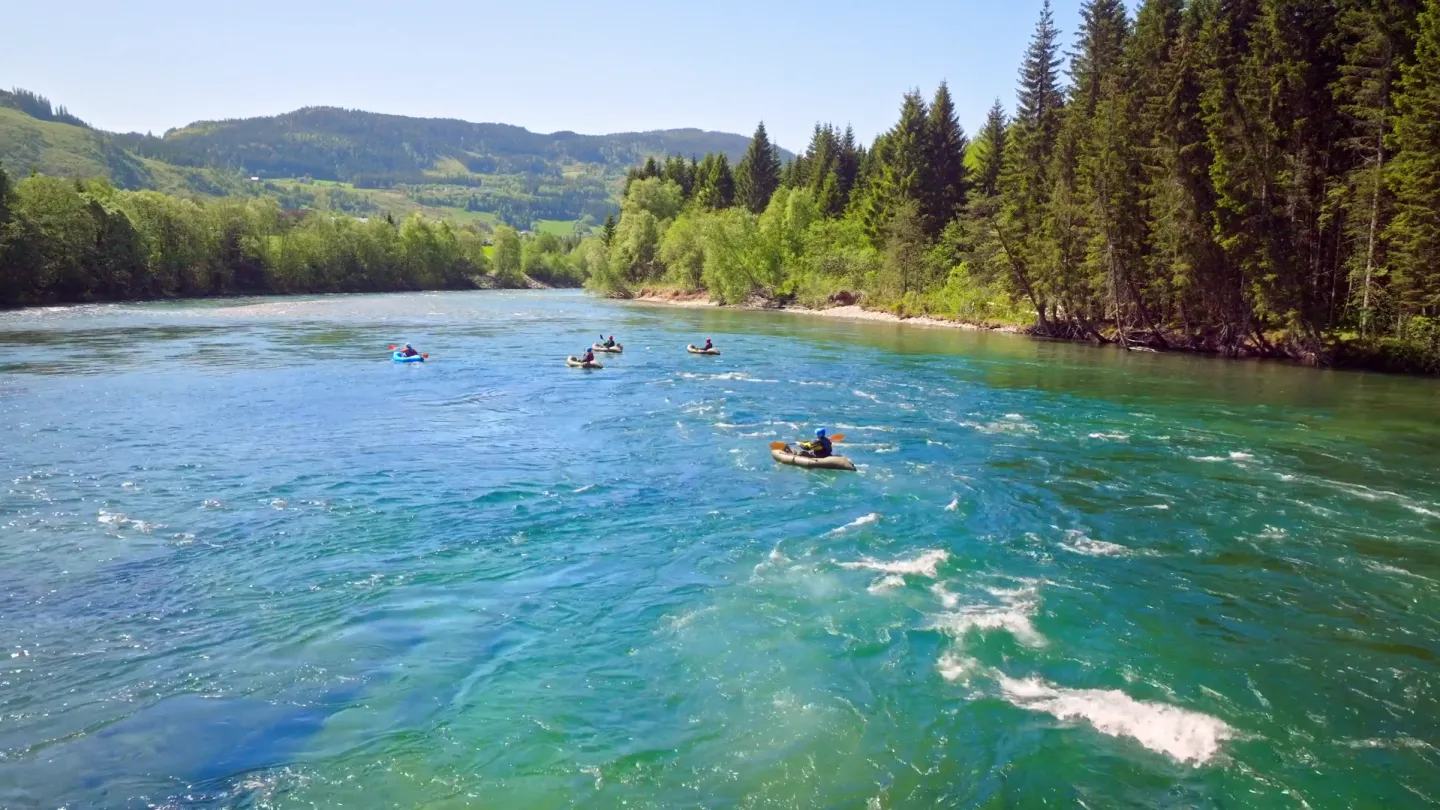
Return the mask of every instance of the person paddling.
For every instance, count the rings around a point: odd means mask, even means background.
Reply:
[[[614,348],[616,345],[616,343],[613,335],[610,335],[608,339],[604,339],[604,335],[602,334],[603,343],[602,341],[601,345],[605,348]]]
[[[411,357],[416,355],[419,353],[408,343],[404,345],[404,346],[401,352],[402,355],[406,357]]]
[[[707,337],[703,350],[708,351],[714,349],[711,339]]]
[[[816,458],[826,458],[832,455],[832,443],[823,427],[815,431],[815,440],[799,443],[800,455]]]
[[[595,362],[595,356],[592,348],[587,347],[584,352],[581,358],[581,362],[587,364]]]

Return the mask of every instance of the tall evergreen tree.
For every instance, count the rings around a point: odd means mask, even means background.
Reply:
[[[1385,182],[1385,168],[1390,155],[1385,142],[1394,122],[1394,95],[1403,56],[1408,49],[1407,25],[1418,13],[1415,0],[1352,0],[1344,4],[1337,25],[1345,42],[1343,63],[1333,90],[1347,129],[1344,143],[1352,169],[1337,183],[1347,239],[1353,247],[1347,258],[1350,305],[1356,309],[1360,337],[1368,335],[1385,260],[1384,230],[1391,215],[1392,201]]]
[[[1050,3],[1046,0],[1021,68],[1014,136],[1006,145],[1006,159],[1001,179],[1001,204],[987,221],[990,232],[1000,244],[1007,277],[1016,296],[1028,299],[1035,308],[1041,332],[1050,332],[1051,301],[1042,283],[1045,264],[1050,263],[1045,237],[1047,212],[1052,192],[1051,174],[1063,100],[1059,84],[1059,31],[1055,28]]]
[[[847,125],[839,145],[836,167],[838,190],[842,200],[842,205],[847,205],[859,181],[861,166],[865,158],[865,150],[858,144],[851,126]]]
[[[1021,69],[1016,116],[1018,122],[1027,129],[1039,135],[1038,142],[1031,146],[1047,153],[1052,145],[1055,131],[1058,127],[1058,114],[1063,104],[1063,96],[1060,89],[1058,70],[1061,64],[1058,30],[1055,25],[1049,0],[1044,0],[1040,18],[1023,61]]]
[[[974,173],[975,186],[983,196],[993,196],[999,191],[999,183],[1005,160],[1007,129],[1006,115],[998,97],[989,111],[984,125],[975,144],[977,151],[976,169]]]
[[[1333,218],[1324,216],[1330,149],[1336,138],[1338,118],[1328,89],[1337,74],[1334,47],[1333,7],[1322,0],[1241,0],[1220,4],[1208,22],[1201,49],[1207,60],[1202,105],[1214,158],[1210,173],[1218,197],[1215,211],[1217,240],[1244,278],[1248,299],[1258,320],[1250,325],[1251,338],[1262,347],[1270,345],[1263,330],[1271,325],[1284,328],[1318,351],[1320,334],[1335,311],[1331,278],[1338,268]]]
[[[946,83],[941,82],[929,107],[926,128],[924,187],[921,193],[922,216],[927,234],[933,238],[954,218],[963,206],[968,185],[965,157],[968,141],[956,117],[955,108]]]
[[[867,234],[877,244],[884,242],[889,220],[901,203],[908,201],[916,204],[917,215],[925,219],[921,206],[929,180],[928,156],[930,149],[928,108],[917,90],[905,94],[902,104],[900,119],[894,127],[878,137],[871,155],[871,175],[868,181],[862,211],[862,220]]]
[[[1391,283],[1401,316],[1398,323],[1402,333],[1409,325],[1409,315],[1440,316],[1440,79],[1440,0],[1426,0],[1424,11],[1419,15],[1413,61],[1403,67],[1396,102],[1397,114],[1390,143],[1395,154],[1388,171],[1389,185],[1395,196],[1395,216],[1387,231],[1393,245],[1390,257],[1395,273]]]
[[[736,168],[734,175],[735,192],[738,203],[754,213],[761,213],[780,184],[781,164],[779,149],[771,143],[762,121],[757,127],[746,153]]]
[[[606,247],[610,247],[613,243],[616,230],[616,221],[613,214],[608,214],[603,226],[601,238]]]

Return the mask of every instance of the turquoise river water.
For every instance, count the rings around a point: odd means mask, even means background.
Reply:
[[[1440,801],[1440,423],[1440,381],[1131,353],[1008,336],[774,314],[619,305],[569,293],[480,292],[88,306],[0,314],[0,807],[558,807],[1415,808]],[[857,474],[775,465],[766,446],[821,424],[841,433]],[[562,365],[602,331],[627,347],[593,373]],[[392,364],[386,346],[403,340],[432,355],[425,365]],[[710,336],[725,355],[688,356],[684,345]]]

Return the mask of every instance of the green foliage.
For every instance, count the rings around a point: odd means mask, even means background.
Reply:
[[[817,306],[857,299],[903,313],[930,312],[979,322],[1024,324],[1043,334],[1237,353],[1289,353],[1371,362],[1386,369],[1440,369],[1440,168],[1440,5],[1434,0],[1143,0],[1133,20],[1120,0],[1086,0],[1063,88],[1060,37],[1047,2],[1021,66],[1014,121],[996,101],[974,146],[968,147],[943,84],[928,105],[917,91],[905,94],[897,122],[865,150],[830,125],[818,124],[805,151],[784,167],[783,186],[762,208],[754,196],[750,161],[738,179],[740,204],[732,210],[714,200],[715,157],[699,162],[692,199],[674,219],[629,206],[617,226],[659,239],[659,252],[610,255],[612,267],[635,285],[662,278],[733,304],[757,297]]]
[[[523,263],[523,252],[520,236],[516,230],[508,226],[502,226],[496,229],[493,238],[493,259],[497,275],[502,279],[517,281],[522,273]]]
[[[362,219],[318,213],[283,212],[273,199],[199,201],[175,198],[153,191],[123,191],[101,181],[75,181],[34,174],[13,187],[0,171],[0,305],[240,293],[356,292],[473,287],[478,283],[518,286],[525,284],[525,271],[550,284],[577,285],[589,268],[573,255],[578,239],[544,234],[527,240],[508,227],[496,234],[497,275],[489,281],[485,241],[478,231],[412,215],[398,225],[389,217]]]
[[[1440,79],[1440,0],[1427,0],[1423,13],[1419,14],[1414,59],[1401,70],[1400,90],[1395,102],[1397,117],[1388,143],[1395,156],[1388,168],[1388,184],[1395,197],[1395,215],[1386,232],[1393,245],[1394,274],[1391,280],[1401,327],[1417,315],[1434,319],[1440,314]]]

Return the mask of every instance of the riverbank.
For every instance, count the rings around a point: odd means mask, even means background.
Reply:
[[[760,311],[782,312],[826,318],[861,321],[898,323],[917,326],[983,331],[991,331],[1015,334],[1028,334],[1027,330],[1010,325],[996,324],[984,324],[927,316],[902,317],[889,312],[866,309],[856,303],[820,309],[793,305],[745,305],[726,308]],[[646,289],[631,300],[641,303],[690,308],[707,308],[724,306],[710,299],[707,292],[694,292],[689,293],[672,290],[652,290]]]
[[[1030,329],[1007,324],[985,324],[926,315],[903,317],[887,311],[866,309],[858,304],[846,304],[820,309],[792,305],[748,304],[737,306],[722,305],[712,300],[706,292],[686,292],[670,289],[643,289],[631,300],[640,303],[687,308],[725,307],[731,309],[778,312],[845,320],[892,323],[923,327],[996,332],[1096,346],[1106,346],[1147,353],[1181,353],[1242,360],[1273,360],[1319,368],[1432,376],[1440,375],[1440,350],[1419,343],[1388,338],[1370,342],[1337,338],[1319,352],[1284,338],[1277,338],[1264,347],[1248,343],[1230,347],[1217,346],[1214,335],[1189,335],[1165,334],[1165,344],[1162,348],[1146,345],[1122,345],[1119,341],[1102,342],[1089,337],[1038,334]]]

